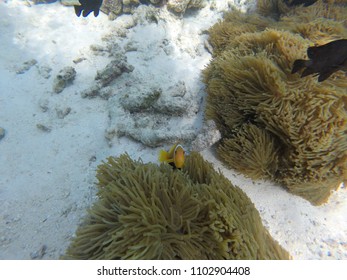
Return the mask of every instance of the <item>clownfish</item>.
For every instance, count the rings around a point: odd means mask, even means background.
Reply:
[[[158,158],[159,162],[164,162],[168,163],[174,167],[175,168],[180,169],[183,167],[185,159],[185,152],[183,148],[180,144],[176,144],[172,146],[168,152],[164,150],[160,150]]]

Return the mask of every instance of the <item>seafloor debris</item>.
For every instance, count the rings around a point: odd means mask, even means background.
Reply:
[[[134,69],[133,65],[128,64],[125,57],[123,58],[125,59],[115,60],[111,61],[103,70],[97,72],[95,79],[99,82],[102,87],[109,85],[109,84],[123,73],[128,73],[132,72]]]
[[[179,82],[174,85],[166,87],[164,85],[151,88],[147,86],[135,85],[126,88],[110,98],[108,104],[110,120],[110,124],[106,134],[106,138],[111,141],[114,135],[123,136],[127,136],[143,143],[148,146],[154,147],[160,145],[165,142],[185,141],[190,142],[196,137],[198,129],[194,127],[193,123],[199,110],[202,101],[197,92],[190,90],[183,82]],[[178,119],[185,115],[189,120],[184,123]]]
[[[94,86],[81,92],[81,97],[91,99],[99,97],[102,99],[107,100],[113,95],[114,91],[112,87],[110,86],[102,87],[99,85],[94,85]]]
[[[98,71],[94,79],[98,82],[89,88],[81,92],[82,98],[91,98],[100,97],[106,100],[113,94],[113,90],[111,86],[112,82],[119,77],[124,73],[128,73],[132,72],[135,68],[127,62],[127,58],[117,44],[115,47],[109,46],[105,47],[101,46],[91,46],[92,50],[96,53],[100,55],[106,55],[112,57],[112,61],[106,65],[104,69]]]
[[[110,122],[105,136],[111,146],[116,137],[127,136],[148,146],[154,147],[179,141],[188,147],[200,132],[201,134],[195,143],[195,148],[201,150],[208,146],[201,143],[202,139],[207,140],[206,132],[200,131],[201,127],[203,96],[203,86],[199,76],[189,72],[189,67],[200,67],[195,62],[187,67],[181,66],[179,60],[184,64],[186,54],[200,59],[200,54],[206,53],[199,39],[200,35],[194,33],[189,40],[182,42],[185,32],[185,28],[179,29],[177,34],[172,38],[160,28],[150,24],[147,31],[149,36],[155,36],[149,45],[146,41],[142,44],[137,37],[135,28],[143,29],[142,22],[146,25],[153,22],[167,26],[171,24],[159,19],[165,18],[162,13],[167,14],[174,20],[178,20],[176,16],[151,6],[143,5],[136,10],[134,15],[125,16],[118,19],[117,27],[104,38],[105,45],[92,45],[91,49],[95,55],[107,56],[111,62],[104,68],[98,71],[95,84],[81,92],[82,98],[100,98],[108,100]],[[208,145],[212,145],[211,141],[218,138],[219,133],[214,129],[212,134],[208,136]],[[177,57],[176,48],[185,49],[184,54]],[[124,31],[125,37],[120,38],[118,34]],[[129,29],[136,24],[134,29]],[[172,79],[167,77],[172,74]],[[126,61],[131,61],[131,65]],[[136,66],[136,70],[132,65]]]
[[[55,108],[56,112],[58,118],[61,119],[65,118],[71,111],[71,107],[65,107],[63,108],[57,107]]]
[[[40,123],[39,122],[36,126],[38,129],[44,132],[51,132],[52,129],[50,129],[52,128],[44,124]]]
[[[199,9],[205,7],[207,0],[146,0],[140,0],[142,1],[136,0],[104,0],[100,10],[109,15],[109,19],[113,19],[120,15],[126,13],[133,13],[135,8],[141,4],[151,4],[155,6],[158,6],[166,4],[169,11],[180,14],[184,14],[188,9]]]
[[[4,138],[5,134],[5,129],[1,127],[0,128],[0,140]]]
[[[221,138],[221,134],[219,130],[218,130],[214,121],[212,120],[207,120],[203,125],[201,129],[195,139],[192,141],[191,146],[191,150],[194,151],[202,151],[208,148],[219,141]]]
[[[43,66],[38,67],[38,71],[41,76],[46,79],[49,79],[51,75],[52,68],[50,66],[46,65],[41,65]]]
[[[59,71],[59,72],[55,79],[54,78],[53,86],[53,90],[55,93],[59,93],[63,91],[65,87],[72,83],[75,78],[76,74],[75,68],[68,66]]]
[[[47,112],[49,108],[49,103],[48,99],[43,98],[39,100],[38,104],[42,112]]]
[[[42,259],[46,253],[47,251],[47,247],[46,245],[42,245],[39,250],[38,250],[34,252],[30,253],[30,258],[33,259]]]
[[[104,0],[102,5],[101,7],[101,11],[102,11],[108,15],[110,19],[114,19],[115,18],[119,15],[123,13],[123,1],[121,0]],[[139,3],[135,4],[138,5]]]
[[[182,14],[186,12],[186,10],[192,8],[197,9],[202,8],[206,6],[206,0],[168,0],[167,2],[167,6],[168,10],[173,11],[173,12]]]
[[[30,68],[38,63],[36,59],[32,59],[30,60],[29,60],[23,63],[23,65],[17,68],[16,71],[17,74],[23,74],[29,70],[30,70]]]
[[[153,109],[155,105],[154,105],[160,97],[162,93],[160,88],[153,88],[147,91],[140,90],[139,88],[132,88],[129,90],[129,94],[126,94],[119,100],[121,105],[122,105],[123,109],[127,110],[131,113],[141,112],[146,111],[153,110]]]

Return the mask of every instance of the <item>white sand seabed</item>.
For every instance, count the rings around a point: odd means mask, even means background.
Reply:
[[[126,152],[134,159],[142,158],[144,162],[157,162],[158,148],[150,148],[124,137],[114,139],[111,147],[105,139],[105,131],[108,127],[108,116],[107,101],[99,98],[91,99],[82,99],[80,92],[92,86],[96,72],[104,67],[110,61],[107,56],[96,56],[90,49],[90,45],[105,45],[103,39],[117,25],[126,23],[132,17],[128,15],[111,22],[102,12],[96,19],[91,15],[85,19],[76,17],[72,8],[64,7],[58,3],[27,7],[22,1],[0,1],[0,127],[5,128],[5,136],[0,142],[0,259],[57,259],[65,251],[78,225],[86,214],[86,210],[95,200],[95,167],[109,155],[119,155]],[[223,167],[209,149],[201,154],[234,183],[245,191],[254,203],[271,235],[296,259],[347,259],[347,191],[343,186],[332,195],[328,203],[317,208],[301,198],[290,194],[280,187],[268,182],[254,182]],[[180,19],[164,11],[161,31],[154,35],[144,31],[153,29],[153,25],[144,23],[132,27],[129,34],[122,42],[135,39],[146,51],[128,53],[128,62],[134,65],[137,77],[141,77],[140,73],[148,73],[146,85],[184,80],[188,86],[195,87],[201,71],[211,58],[209,53],[201,47],[192,55],[190,47],[202,46],[204,35],[200,33],[216,22],[229,1],[217,1],[220,7],[212,11],[207,7],[200,11]],[[57,95],[52,89],[53,80],[59,71],[66,66],[73,66],[78,74],[73,83]],[[150,42],[161,40],[160,36],[172,38],[173,51],[169,60],[156,50],[157,45]],[[15,73],[24,63],[36,58],[37,63],[22,74]],[[71,112],[63,117],[57,117],[57,111],[71,108]],[[48,67],[52,69],[50,78],[45,78],[43,72]],[[50,132],[37,128],[38,123],[50,128]],[[81,57],[85,59],[76,65],[71,61]]]

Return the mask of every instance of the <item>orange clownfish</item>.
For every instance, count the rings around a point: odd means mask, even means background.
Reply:
[[[164,150],[160,150],[158,158],[159,160],[159,162],[164,162],[168,163],[174,167],[175,168],[180,169],[183,167],[185,158],[185,152],[183,148],[180,144],[176,144],[172,146],[168,152]]]

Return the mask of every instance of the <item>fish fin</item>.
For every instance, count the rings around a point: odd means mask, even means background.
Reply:
[[[159,153],[158,158],[159,162],[167,162],[168,160],[168,152],[164,150],[160,150]]]
[[[82,14],[84,16],[82,17],[87,17],[92,11],[93,10],[84,10]]]
[[[306,68],[303,72],[301,76],[301,78],[305,77],[312,74],[316,73],[314,69],[312,68]]]
[[[325,80],[332,75],[335,71],[328,71],[330,72],[325,72],[320,74],[318,78],[318,82],[321,82]]]
[[[82,12],[83,8],[84,7],[79,6],[76,5],[75,7],[74,5],[75,13],[79,18]]]
[[[306,64],[307,60],[297,59],[299,60],[295,60],[293,64],[293,68],[292,69],[291,74],[293,74],[297,72],[306,66]]]

